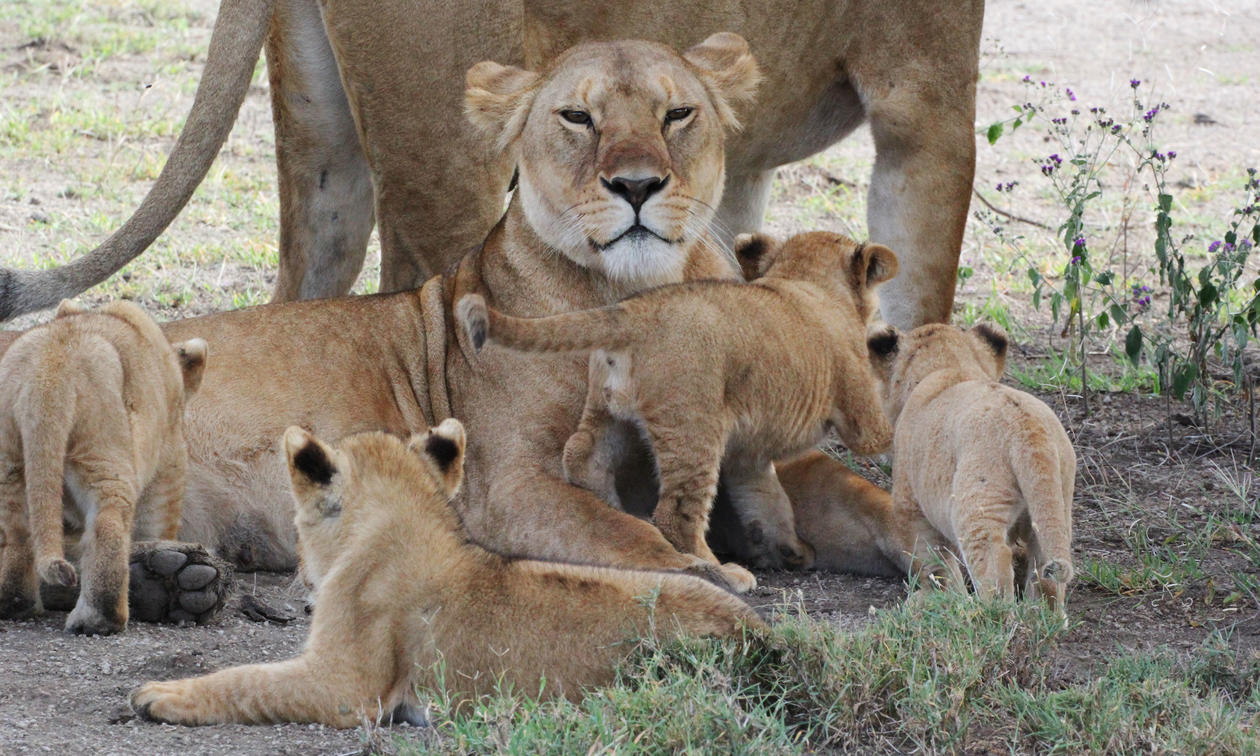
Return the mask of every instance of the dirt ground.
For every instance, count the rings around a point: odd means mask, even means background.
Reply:
[[[1195,567],[1116,591],[1078,579],[1068,604],[1074,624],[1058,647],[1065,679],[1084,678],[1120,649],[1192,651],[1215,629],[1229,630],[1229,643],[1244,653],[1260,653],[1260,600],[1237,575],[1260,585],[1260,569],[1239,556],[1260,539],[1260,487],[1247,463],[1242,418],[1231,414],[1211,441],[1184,424],[1166,428],[1164,399],[1132,393],[1098,396],[1087,418],[1078,396],[1042,394],[1064,421],[1081,455],[1076,508],[1076,560],[1137,568],[1132,536],[1139,528],[1152,543],[1193,560]],[[214,0],[189,0],[159,57],[148,48],[93,58],[56,35],[63,16],[43,30],[35,22],[0,19],[0,264],[22,266],[75,255],[120,223],[147,187],[174,137],[166,125],[186,112],[215,10]],[[1203,218],[1224,218],[1232,197],[1217,189],[1260,163],[1260,6],[1250,0],[1130,2],[991,2],[987,8],[977,122],[982,126],[1009,115],[1011,104],[1025,100],[1023,76],[1071,87],[1083,102],[1119,107],[1128,102],[1131,77],[1174,107],[1159,131],[1162,144],[1179,152],[1178,176]],[[62,635],[63,613],[24,622],[0,622],[0,753],[356,753],[363,745],[363,730],[343,732],[308,726],[181,728],[138,722],[126,707],[126,693],[146,680],[197,674],[236,664],[280,659],[297,653],[308,625],[288,576],[244,575],[240,588],[291,611],[297,618],[286,626],[253,623],[233,610],[218,624],[198,628],[134,625],[121,637],[81,638]],[[276,197],[266,77],[257,83],[208,186],[145,259],[90,297],[133,296],[166,319],[265,300],[274,269]],[[865,191],[873,150],[864,131],[820,158],[782,170],[767,226],[776,233],[826,226],[863,236]],[[851,629],[861,626],[870,609],[891,606],[905,595],[900,582],[839,575],[762,572],[754,604],[801,600],[812,615]],[[963,260],[977,271],[960,291],[962,302],[980,302],[997,294],[1027,325],[1027,335],[1014,351],[1012,369],[1039,364],[1053,340],[1045,319],[995,283],[1004,273],[983,223],[971,224]],[[1036,185],[1034,158],[1048,151],[1029,130],[989,147],[980,137],[976,188],[991,200],[1026,217],[1057,223],[1053,206],[1033,191],[1008,200],[989,191],[1000,180]],[[74,127],[72,141],[36,140],[22,129],[55,125],[48,102],[94,97],[104,125]],[[122,171],[130,178],[120,186],[101,190],[98,176]],[[127,0],[111,0],[108,12],[130,19]],[[356,290],[372,290],[376,271],[368,270]],[[1190,542],[1198,531],[1208,534],[1205,545],[1192,552]],[[133,23],[161,31],[164,16]],[[865,464],[873,480],[888,484],[875,464]],[[1259,516],[1240,520],[1229,513],[1248,508]],[[6,327],[25,327],[38,318],[26,318]],[[105,121],[122,113],[121,127]],[[1233,494],[1228,483],[1248,483]]]

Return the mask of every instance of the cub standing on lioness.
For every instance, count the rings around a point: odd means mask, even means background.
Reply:
[[[131,706],[144,718],[177,724],[316,722],[348,728],[386,716],[414,722],[423,721],[415,688],[449,691],[458,702],[502,689],[533,695],[579,699],[586,688],[612,682],[615,664],[628,655],[644,635],[667,640],[680,634],[734,636],[744,628],[764,628],[759,615],[735,596],[693,576],[543,562],[502,556],[471,542],[449,501],[462,481],[465,441],[463,425],[452,419],[405,442],[384,433],[360,433],[330,447],[302,429],[290,427],[283,436],[292,484],[303,569],[317,596],[309,639],[299,658],[277,663],[236,667],[198,678],[145,684],[131,695]]]
[[[921,527],[914,535],[916,562],[925,563],[959,552],[977,593],[983,598],[1015,596],[1013,547],[1027,551],[1026,594],[1041,595],[1064,617],[1066,584],[1072,579],[1071,512],[1076,464],[1074,450],[1059,420],[1045,403],[1024,392],[998,383],[1004,367],[1008,339],[1000,329],[981,324],[965,332],[951,326],[935,324],[920,327],[904,335],[891,328],[870,336],[868,343],[872,361],[884,383],[885,409],[895,424],[892,503],[902,523],[918,523],[920,510],[935,531]]]
[[[70,633],[107,634],[123,630],[128,618],[128,562],[132,532],[143,538],[174,539],[180,520],[187,461],[182,425],[185,401],[199,386],[206,359],[206,344],[201,338],[170,345],[154,321],[138,307],[128,302],[112,302],[97,312],[86,312],[66,300],[52,322],[23,334],[0,359],[0,496],[4,534],[3,563],[0,567],[0,617],[15,617],[41,610],[39,580],[69,588],[79,582],[75,568],[65,558],[63,535],[63,482],[75,505],[64,515],[88,528],[82,544],[83,586],[65,627]]]
[[[879,244],[857,244],[838,234],[819,232],[797,235],[780,245],[758,236],[736,248],[750,282],[697,282],[653,289],[608,307],[532,319],[510,317],[486,306],[484,298],[473,293],[461,299],[456,310],[476,349],[489,342],[529,351],[592,350],[587,402],[578,429],[565,446],[565,474],[575,483],[593,479],[611,481],[610,456],[596,449],[609,443],[609,419],[635,422],[652,444],[660,481],[660,496],[652,519],[675,548],[718,563],[705,540],[710,506],[717,492],[719,466],[730,481],[773,479],[772,463],[814,447],[833,427],[855,453],[873,453],[886,447],[891,437],[865,353],[865,329],[873,308],[875,287],[896,275],[895,254]],[[766,507],[787,514],[783,532],[769,532],[769,547],[804,553],[797,539],[786,494],[780,488],[759,492],[770,501],[734,501],[747,530],[765,531],[757,515]],[[723,568],[735,590],[751,590],[756,579],[735,564]]]

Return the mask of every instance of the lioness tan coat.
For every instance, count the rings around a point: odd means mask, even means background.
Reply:
[[[691,576],[562,564],[506,558],[470,542],[448,500],[460,484],[465,443],[462,425],[451,419],[406,443],[381,433],[355,435],[331,447],[295,427],[285,437],[305,571],[318,588],[310,636],[301,657],[285,662],[232,668],[203,677],[146,684],[131,695],[132,707],[145,718],[181,724],[296,721],[351,727],[390,716],[415,721],[419,712],[416,685],[427,695],[444,688],[458,701],[499,689],[532,696],[580,698],[584,688],[612,682],[614,664],[628,655],[643,636],[667,639],[682,634],[734,636],[744,628],[765,627],[754,611],[730,593]]]

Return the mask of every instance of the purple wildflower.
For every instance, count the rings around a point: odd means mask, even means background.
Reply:
[[[1140,86],[1142,80],[1136,79],[1131,79],[1129,83],[1131,88],[1136,89]]]
[[[1080,249],[1084,247],[1087,241],[1081,235],[1073,239],[1073,249]]]
[[[1080,264],[1082,257],[1078,255],[1072,257],[1070,262],[1074,265]]]
[[[1209,245],[1208,250],[1209,253],[1216,253],[1220,248],[1223,242],[1219,241],[1214,241]]]
[[[1168,159],[1171,160],[1176,158],[1177,154],[1174,150],[1169,150],[1167,154]]]
[[[1070,101],[1076,101],[1077,98],[1071,88],[1065,88],[1065,92]]]
[[[1031,84],[1032,80],[1030,75],[1025,75],[1022,80],[1022,82]]]

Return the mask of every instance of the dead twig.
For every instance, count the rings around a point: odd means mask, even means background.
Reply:
[[[1051,227],[1039,221],[1019,216],[999,208],[994,205],[977,190],[973,187],[973,194],[989,209],[997,214],[1012,220],[1030,225],[1048,231],[1054,231]]]

